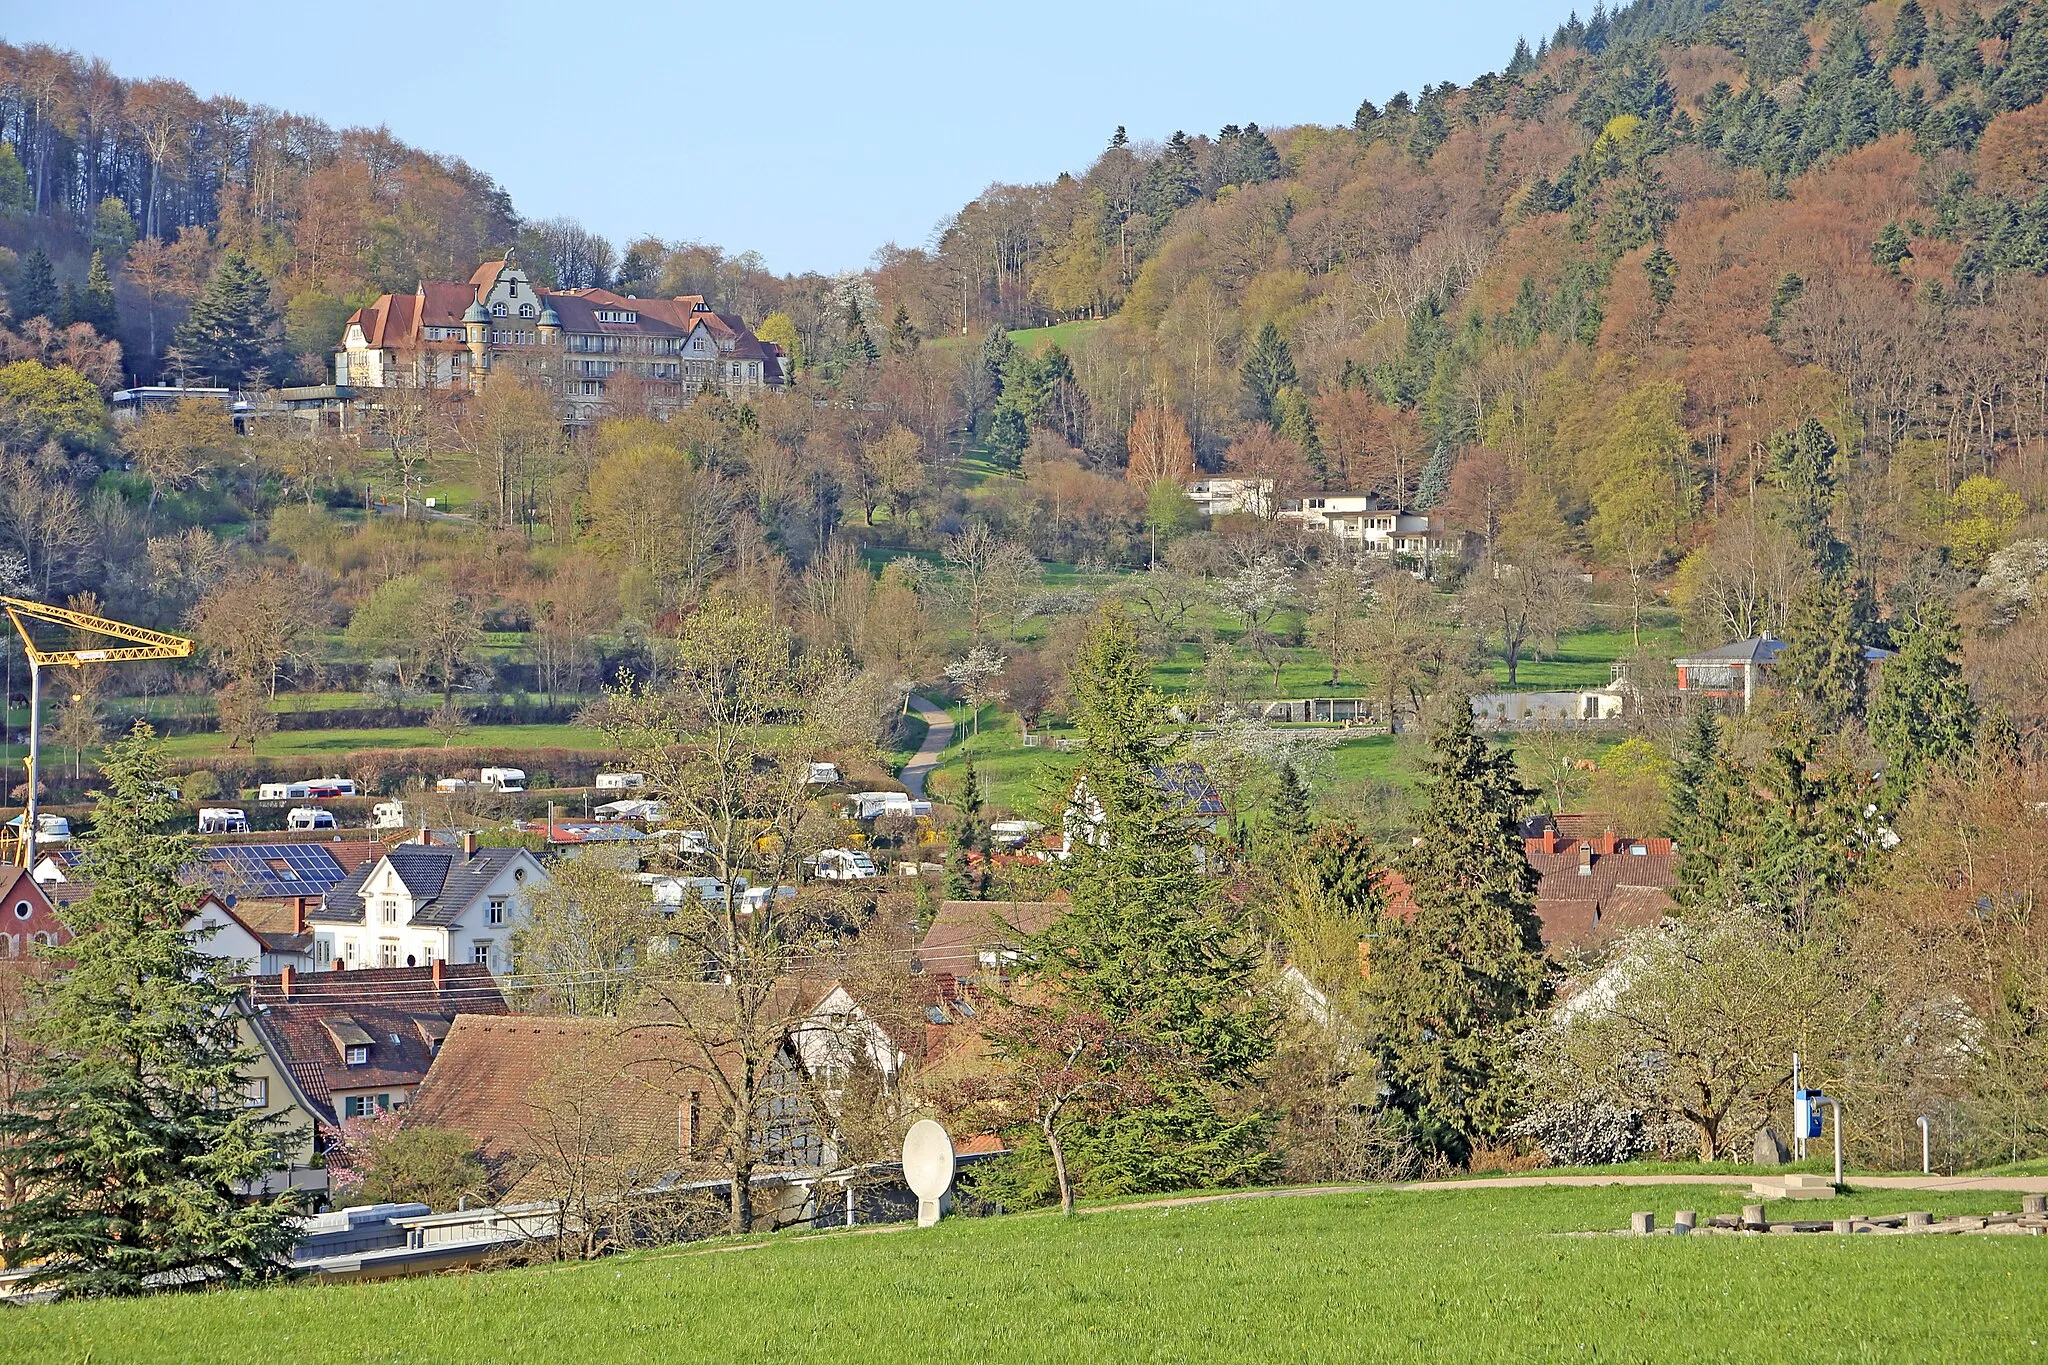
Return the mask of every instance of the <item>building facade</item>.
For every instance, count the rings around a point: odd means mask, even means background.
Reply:
[[[529,893],[547,880],[539,860],[522,848],[481,848],[471,834],[455,844],[413,843],[398,845],[330,890],[305,920],[314,937],[314,957],[321,970],[402,969],[442,963],[480,966],[494,973],[511,970],[511,936],[526,922]]]
[[[555,291],[538,288],[511,258],[483,263],[466,283],[422,282],[412,295],[387,294],[349,317],[334,356],[334,384],[361,397],[394,387],[473,392],[500,375],[530,384],[555,397],[572,425],[602,417],[624,381],[634,384],[647,407],[659,413],[680,408],[708,387],[735,399],[778,388],[787,382],[787,365],[781,347],[760,341],[739,317],[717,313],[700,295],[646,300],[598,289]]]
[[[1372,493],[1362,494],[1318,494],[1280,501],[1277,513],[1278,520],[1293,522],[1333,538],[1360,553],[1379,555],[1406,555],[1427,564],[1447,547],[1443,526],[1428,515],[1401,508]]]

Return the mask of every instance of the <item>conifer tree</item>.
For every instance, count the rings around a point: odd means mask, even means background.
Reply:
[[[48,1051],[31,1089],[0,1120],[0,1156],[28,1195],[0,1214],[0,1238],[15,1263],[33,1266],[32,1280],[86,1296],[142,1292],[153,1276],[192,1273],[237,1283],[285,1274],[300,1209],[296,1192],[249,1200],[238,1191],[287,1163],[287,1139],[274,1116],[243,1106],[242,1074],[254,1056],[239,1045],[234,998],[218,960],[204,955],[184,930],[202,895],[180,876],[191,855],[191,838],[157,833],[176,816],[164,789],[165,764],[148,728],[140,725],[102,760],[108,788],[99,798],[80,870],[93,891],[59,911],[73,937],[59,952],[70,964],[41,994],[31,1028]]]
[[[922,337],[912,320],[906,305],[899,303],[890,328],[889,345],[890,353],[902,358],[915,353],[921,344]]]
[[[1909,794],[1931,769],[1956,761],[1972,751],[1979,715],[1958,662],[1961,648],[1958,626],[1947,604],[1938,597],[1922,608],[1918,620],[1906,631],[1899,654],[1885,663],[1869,716],[1869,735],[1890,762],[1885,784],[1898,800]]]
[[[1837,481],[1836,467],[1838,447],[1833,435],[1817,419],[1807,418],[1799,427],[1774,434],[1769,445],[1772,479],[1786,496],[1785,523],[1807,549],[1816,567],[1828,571],[1839,559],[1830,523]]]
[[[1925,12],[1917,0],[1904,0],[1895,20],[1887,46],[1887,63],[1912,69],[1918,67],[1924,55],[1928,34]]]
[[[1416,844],[1403,865],[1417,909],[1410,921],[1387,923],[1373,956],[1366,1000],[1379,1040],[1380,1064],[1391,1104],[1407,1115],[1423,1145],[1454,1160],[1463,1160],[1474,1142],[1499,1134],[1514,1115],[1516,1088],[1511,1037],[1543,1000],[1543,960],[1535,902],[1536,875],[1525,857],[1520,820],[1533,793],[1518,780],[1511,752],[1494,747],[1474,730],[1469,704],[1451,697],[1431,733],[1432,754]]]
[[[1016,352],[1014,344],[1005,330],[999,326],[991,326],[980,345],[978,359],[991,407],[1001,401]]]
[[[1278,772],[1275,791],[1271,803],[1272,816],[1271,826],[1280,849],[1290,849],[1298,846],[1314,832],[1313,804],[1311,795],[1292,759],[1283,760]]]
[[[1452,477],[1456,462],[1455,452],[1447,441],[1439,440],[1419,478],[1413,506],[1416,511],[1427,512],[1439,506],[1449,497]]]
[[[1768,751],[1752,765],[1723,752],[1698,794],[1691,817],[1679,831],[1680,857],[1674,896],[1682,908],[1706,910],[1748,908],[1779,917],[1793,932],[1802,932],[1839,908],[1858,868],[1858,851],[1869,843],[1863,824],[1865,779],[1847,766],[1823,762],[1812,721],[1793,713],[1779,719]]]
[[[38,245],[22,258],[13,287],[9,292],[10,309],[17,324],[38,316],[55,320],[61,305],[61,299],[50,258]]]
[[[962,790],[953,836],[948,871],[948,895],[954,899],[984,899],[989,886],[988,845],[982,818],[983,804],[971,744],[964,751]]]
[[[1672,781],[1669,833],[1675,838],[1683,838],[1686,830],[1697,815],[1701,798],[1711,780],[1719,757],[1720,721],[1710,703],[1700,702],[1691,707]]]
[[[1865,644],[1858,626],[1857,591],[1843,572],[1825,572],[1814,575],[1793,604],[1784,648],[1778,654],[1774,669],[1778,686],[1796,695],[1817,723],[1830,730],[1863,711],[1866,699]]]
[[[1514,53],[1504,73],[1509,77],[1519,77],[1534,69],[1536,61],[1524,36],[1518,36]]]
[[[1241,367],[1241,377],[1250,414],[1257,420],[1277,423],[1275,401],[1281,390],[1296,385],[1299,381],[1289,347],[1275,324],[1269,321],[1263,325],[1247,352]]]
[[[271,303],[269,282],[256,267],[238,253],[231,252],[223,257],[209,284],[173,337],[173,347],[185,370],[229,386],[262,383],[274,365],[279,343],[279,315]]]
[[[1181,763],[1182,738],[1166,728],[1166,706],[1150,684],[1151,664],[1122,608],[1112,604],[1093,621],[1072,669],[1073,720],[1088,743],[1080,783],[1062,818],[1071,853],[1056,869],[1056,883],[1071,899],[1071,909],[1032,940],[1032,978],[1059,1005],[1125,1021],[1183,1061],[1150,1104],[1099,1123],[1074,1145],[1085,1185],[1101,1193],[1239,1181],[1261,1170],[1263,1118],[1229,1102],[1230,1092],[1248,1085],[1272,1051],[1275,1021],[1251,989],[1255,960],[1246,935],[1225,917],[1216,879],[1206,869],[1185,796],[1161,779]]]
[[[84,288],[75,309],[75,320],[87,323],[103,336],[111,338],[117,336],[119,324],[118,311],[114,288],[102,250],[95,250],[92,255]]]
[[[872,366],[879,358],[879,352],[869,332],[858,299],[851,299],[849,303],[843,338],[840,350],[841,360],[847,366]]]
[[[1645,259],[1644,269],[1652,296],[1660,312],[1669,305],[1675,295],[1678,262],[1660,242]]]
[[[1897,219],[1887,222],[1872,246],[1872,258],[1874,263],[1885,268],[1893,275],[1899,275],[1902,262],[1913,257],[1910,241]]]

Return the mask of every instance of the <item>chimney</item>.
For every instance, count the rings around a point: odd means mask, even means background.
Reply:
[[[1604,855],[1610,855],[1616,852],[1616,835],[1613,829],[1609,828],[1604,830],[1597,847],[1597,852]]]
[[[337,956],[332,963],[332,970],[336,972],[342,972],[346,970],[346,964],[343,958]]]
[[[433,989],[437,992],[445,988],[445,965],[443,959],[436,957],[431,960],[431,979]]]
[[[287,965],[280,970],[279,981],[280,991],[283,998],[289,1000],[295,980],[295,972],[293,966]]]
[[[434,844],[431,828],[423,822],[419,832],[418,843],[422,845],[430,845]]]
[[[477,852],[478,844],[478,835],[473,831],[465,831],[461,837],[461,845],[464,858],[474,858]]]
[[[1594,860],[1594,849],[1591,841],[1581,842],[1579,849],[1579,857],[1578,876],[1590,877]]]
[[[306,896],[294,896],[293,901],[293,925],[292,932],[296,935],[306,933]]]

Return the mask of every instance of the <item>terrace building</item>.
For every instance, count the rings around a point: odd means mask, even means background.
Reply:
[[[1330,536],[1356,553],[1374,555],[1406,555],[1425,565],[1450,547],[1441,523],[1425,514],[1398,507],[1375,494],[1318,494],[1280,501],[1276,518]]]
[[[700,295],[645,300],[600,289],[556,291],[538,288],[510,257],[482,264],[467,282],[422,282],[412,294],[387,294],[350,316],[334,356],[334,383],[359,398],[379,389],[414,388],[465,392],[479,390],[495,376],[512,376],[555,397],[572,425],[595,421],[623,380],[636,384],[655,412],[679,410],[707,387],[734,398],[778,388],[787,383],[787,360],[779,346],[760,341],[738,317],[717,313]]]

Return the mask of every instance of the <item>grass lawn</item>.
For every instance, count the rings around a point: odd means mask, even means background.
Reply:
[[[1206,1360],[1897,1359],[2010,1360],[2041,1351],[2048,1315],[2037,1288],[2048,1269],[2048,1240],[2024,1237],[1572,1236],[1625,1227],[1631,1210],[1735,1212],[1744,1200],[1739,1186],[1354,1193],[1091,1212],[1072,1222],[1048,1215],[948,1221],[935,1229],[764,1237],[561,1267],[460,1276],[48,1306],[9,1313],[0,1355],[13,1362],[207,1362],[229,1359],[422,1362],[584,1361]],[[1881,1193],[1796,1206],[1798,1213],[1984,1212],[2016,1206],[2018,1196]]]

